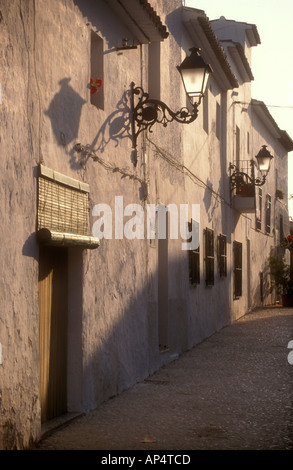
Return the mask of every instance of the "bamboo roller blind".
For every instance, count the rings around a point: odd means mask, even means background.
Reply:
[[[89,219],[89,210],[87,185],[67,177],[41,166],[41,173],[38,180],[38,230],[45,228],[57,232],[63,232],[81,235],[88,235]]]

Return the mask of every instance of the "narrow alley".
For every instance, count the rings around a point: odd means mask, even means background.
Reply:
[[[142,382],[100,405],[97,409],[44,437],[39,444],[38,450],[151,450],[293,450],[293,404],[292,400],[293,380],[293,366],[288,346],[293,337],[293,309],[273,307],[256,310],[246,315],[232,325],[224,328]]]

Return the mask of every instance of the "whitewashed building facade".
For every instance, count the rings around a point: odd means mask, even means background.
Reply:
[[[20,2],[14,0],[0,3],[1,51],[1,185],[1,269],[0,291],[2,307],[0,325],[1,361],[0,365],[1,387],[0,449],[20,449],[32,447],[41,436],[42,426],[59,416],[88,411],[139,381],[213,333],[256,307],[274,302],[268,291],[267,256],[279,245],[281,233],[289,230],[287,203],[287,153],[293,149],[293,140],[275,123],[264,103],[251,98],[253,50],[260,40],[256,25],[220,20],[209,21],[204,11],[182,7],[181,0],[124,0],[61,0]],[[186,105],[186,97],[177,67],[193,47],[200,48],[204,59],[213,69],[197,120],[190,124],[170,123],[165,127],[159,124],[139,134],[134,148],[131,100],[131,82],[176,111]],[[173,237],[169,229],[166,239],[158,239],[158,225],[147,226],[147,210],[152,205],[169,208],[169,221],[172,214],[171,205],[179,210],[181,204],[188,208],[188,222],[193,217],[192,205],[200,205],[199,247],[191,252],[182,249],[183,236]],[[274,157],[265,185],[244,202],[231,190],[231,163],[253,159],[264,144]],[[99,91],[90,94],[91,76]],[[146,224],[140,233],[134,218]]]

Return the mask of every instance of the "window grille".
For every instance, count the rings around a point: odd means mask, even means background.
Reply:
[[[218,237],[218,253],[219,271],[220,277],[226,277],[227,275],[227,249],[226,236],[221,234]]]
[[[242,296],[242,243],[241,243],[234,241],[233,245],[234,259],[234,298],[236,299]]]
[[[214,231],[210,229],[206,228],[205,233],[205,268],[206,282],[206,286],[210,286],[214,285]]]

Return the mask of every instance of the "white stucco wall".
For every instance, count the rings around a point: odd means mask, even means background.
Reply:
[[[189,285],[188,256],[181,248],[181,239],[168,241],[168,251],[161,264],[158,240],[103,239],[97,250],[69,249],[68,390],[68,411],[87,411],[145,377],[186,350],[259,304],[259,272],[265,269],[265,259],[276,237],[255,232],[255,215],[240,214],[231,205],[228,167],[235,157],[235,124],[241,128],[241,135],[251,134],[251,157],[266,141],[275,154],[266,189],[274,196],[276,187],[275,177],[277,166],[279,182],[286,191],[286,156],[284,150],[245,105],[233,104],[232,90],[221,90],[215,77],[211,79],[209,90],[209,133],[203,129],[203,106],[200,107],[198,119],[188,126],[172,122],[166,128],[155,124],[153,132],[139,136],[137,149],[138,163],[134,167],[129,116],[129,94],[131,81],[147,90],[150,64],[147,44],[131,50],[116,51],[124,36],[132,43],[132,35],[104,1],[94,3],[85,1],[57,0],[20,3],[14,0],[1,6],[2,103],[0,109],[2,123],[1,144],[4,151],[0,163],[2,182],[1,264],[3,274],[0,283],[2,306],[0,341],[2,345],[0,448],[27,448],[39,438],[41,432],[38,366],[39,316],[38,305],[38,244],[36,240],[37,168],[39,163],[90,185],[90,230],[98,218],[91,212],[97,204],[107,204],[112,208],[114,221],[116,196],[122,196],[124,208],[129,204],[138,204],[146,209],[146,204],[200,204],[201,241],[204,227],[214,229],[215,239],[220,232],[227,235],[228,276],[220,280],[215,252],[215,285],[207,288],[204,281],[204,253],[201,249],[201,282],[196,288]],[[181,62],[192,45],[190,37],[180,24],[180,0],[162,1],[150,2],[170,32],[169,38],[160,43],[160,98],[174,110],[186,105],[186,100],[176,66]],[[100,110],[90,103],[90,40],[92,30],[103,40],[104,107]],[[243,296],[233,301],[233,240],[243,243]],[[250,102],[250,84],[244,84],[238,91],[237,101]],[[223,122],[220,140],[216,134],[216,103],[221,105]],[[90,147],[100,159],[75,151],[75,143]],[[160,334],[167,337],[168,351],[159,353]],[[163,278],[169,295],[159,296]],[[250,262],[247,256],[248,239],[250,243]],[[278,219],[280,200],[274,210]],[[243,145],[240,151],[243,159],[246,151]]]
[[[1,303],[0,342],[2,346],[2,362],[0,366],[0,401],[1,405],[0,448],[20,448],[27,445],[36,439],[39,429],[38,382],[38,298],[37,293],[38,275],[37,249],[35,240],[36,190],[35,169],[38,161],[39,135],[38,119],[39,115],[38,103],[34,99],[37,85],[34,74],[34,61],[31,52],[34,44],[32,19],[34,14],[32,2],[20,5],[16,2],[3,2],[1,6],[1,68],[2,102],[0,106],[1,122],[1,210],[1,252],[0,256],[1,268],[0,291]]]

